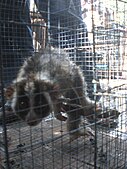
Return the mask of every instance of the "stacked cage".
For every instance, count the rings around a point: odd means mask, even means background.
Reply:
[[[1,35],[0,46],[0,107],[0,168],[15,169],[36,169],[40,168],[47,169],[69,169],[73,168],[78,169],[127,169],[127,156],[126,152],[127,148],[126,119],[127,103],[127,70],[126,66],[127,60],[127,4],[126,0],[58,0],[54,1],[50,0],[46,1],[18,0],[1,0],[0,5],[0,31]],[[67,76],[63,71],[67,69],[64,60],[60,60],[60,56],[69,58],[70,80]],[[32,92],[33,81],[38,77],[37,82],[41,82],[38,87],[40,92],[35,92],[35,85]],[[46,112],[50,106],[52,111],[46,114],[44,118],[40,117],[43,105]],[[34,111],[31,117],[33,121],[27,121],[28,114],[27,109]],[[88,104],[83,106],[82,101],[84,97],[89,98]],[[48,66],[48,73],[42,73],[47,69],[45,60],[49,55]],[[56,114],[52,106],[57,107],[59,106],[61,111]],[[26,106],[21,111],[19,103],[13,103],[21,99],[21,106]],[[52,65],[52,61],[56,56],[57,64]],[[73,77],[73,73],[80,69],[81,73],[77,74]],[[25,88],[18,84],[22,80],[25,84]],[[56,69],[59,63],[63,70],[62,72],[60,68]],[[27,91],[16,95],[20,90]],[[81,79],[87,83],[82,86]],[[67,86],[60,89],[59,84]],[[76,80],[76,85],[69,84]],[[36,115],[40,118],[35,122]],[[45,58],[38,60],[44,54]],[[86,107],[92,106],[86,112]],[[79,133],[72,139],[74,133]],[[55,102],[57,95],[59,102]],[[43,71],[40,71],[42,67],[44,66]],[[39,110],[36,114],[36,107]],[[45,54],[45,49],[49,52]],[[51,106],[51,102],[56,103]],[[35,106],[34,101],[39,107]],[[85,91],[85,95],[81,94]],[[36,70],[39,73],[35,74]],[[54,54],[51,53],[55,50]],[[55,84],[52,89],[50,88]],[[73,81],[70,81],[71,77]],[[48,98],[48,104],[46,99]]]

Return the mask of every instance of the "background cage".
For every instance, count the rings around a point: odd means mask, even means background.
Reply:
[[[84,128],[84,126],[90,126],[95,132],[95,141],[93,144],[86,137],[81,137],[69,144],[69,134],[66,128],[66,122],[61,122],[55,119],[53,115],[49,116],[38,125],[34,127],[30,127],[12,114],[8,117],[4,109],[6,100],[4,96],[4,87],[6,87],[5,81],[3,76],[4,66],[2,61],[4,57],[9,64],[10,62],[9,72],[6,73],[7,79],[14,75],[14,69],[17,69],[21,66],[17,64],[20,59],[25,60],[22,58],[18,48],[14,49],[14,44],[10,42],[10,49],[3,52],[4,47],[1,43],[1,68],[0,72],[1,80],[1,97],[3,110],[0,115],[0,162],[1,168],[26,169],[37,168],[52,169],[68,169],[72,168],[79,169],[91,169],[95,168],[102,169],[127,169],[127,156],[126,152],[127,146],[126,122],[127,84],[127,69],[126,67],[127,59],[127,4],[126,0],[82,0],[75,0],[63,1],[57,0],[53,2],[49,0],[47,2],[43,1],[36,3],[31,0],[30,3],[31,24],[34,48],[36,53],[41,53],[41,50],[47,46],[51,48],[56,47],[60,49],[64,49],[75,63],[80,66],[84,74],[88,87],[88,94],[90,98],[100,103],[102,110],[98,115],[95,111],[95,117],[88,120],[87,122],[83,117],[80,129]],[[11,8],[16,5],[15,2],[9,1],[5,2],[1,0],[0,5],[1,16],[5,16],[8,10],[12,10],[13,16],[16,16],[15,10],[20,13],[20,9],[16,8]],[[3,37],[7,32],[8,34],[7,41],[9,37],[11,28],[9,23],[17,22],[12,20],[3,17],[0,22],[1,24],[0,30]],[[23,41],[27,40],[25,36],[21,32],[22,28],[19,29],[15,27],[13,31],[17,32],[23,37]],[[16,49],[16,61],[9,60],[12,55],[14,50]],[[25,2],[18,0],[21,5],[26,5]],[[6,29],[2,29],[4,24],[9,27]],[[27,21],[21,26],[28,25]],[[5,8],[6,4],[7,2],[9,6]],[[25,50],[23,54],[25,55]]]

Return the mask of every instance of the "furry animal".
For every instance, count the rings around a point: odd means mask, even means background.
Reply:
[[[7,97],[12,100],[11,103],[12,108],[15,113],[29,125],[32,126],[36,125],[41,122],[43,118],[47,117],[50,113],[54,112],[55,117],[59,120],[63,121],[67,121],[67,128],[70,134],[71,141],[80,136],[86,135],[86,130],[82,134],[79,129],[80,121],[82,115],[87,117],[88,115],[93,114],[94,106],[94,102],[90,100],[87,96],[86,89],[87,88],[83,74],[80,68],[74,63],[70,60],[68,54],[62,50],[56,49],[46,49],[40,54],[35,54],[35,56],[29,58],[25,61],[12,85],[10,87],[6,92]],[[67,114],[67,117],[63,116],[61,112],[62,107],[64,110],[63,102],[72,105],[79,105],[83,111],[78,111],[73,107],[72,113],[66,110]],[[90,133],[93,135],[93,132]]]

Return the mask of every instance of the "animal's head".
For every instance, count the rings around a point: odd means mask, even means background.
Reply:
[[[29,125],[32,126],[36,125],[40,122],[41,122],[43,118],[49,115],[52,110],[52,103],[50,95],[50,91],[52,87],[52,85],[43,81],[36,80],[34,81],[28,81],[27,79],[23,79],[22,81],[16,82],[11,86],[6,89],[6,95],[7,99],[11,99],[12,100],[12,104],[11,105],[14,112],[23,120]]]

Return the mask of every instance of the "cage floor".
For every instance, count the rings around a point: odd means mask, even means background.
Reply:
[[[35,127],[30,128],[20,121],[12,124],[7,127],[8,145],[10,161],[10,165],[12,169],[42,169],[40,168],[47,169],[72,169],[70,168],[77,169],[92,169],[96,168],[101,169],[126,169],[126,164],[127,156],[126,158],[127,143],[126,139],[122,140],[117,137],[117,131],[114,136],[111,136],[109,132],[98,127],[97,130],[97,137],[96,144],[91,144],[88,138],[81,137],[78,139],[70,143],[69,140],[69,135],[66,129],[66,122],[60,122],[54,119],[50,119],[45,121],[43,119],[42,123]],[[6,166],[6,161],[4,157],[4,148],[1,154],[1,160],[2,166]],[[1,140],[2,138],[2,131],[1,133]]]

